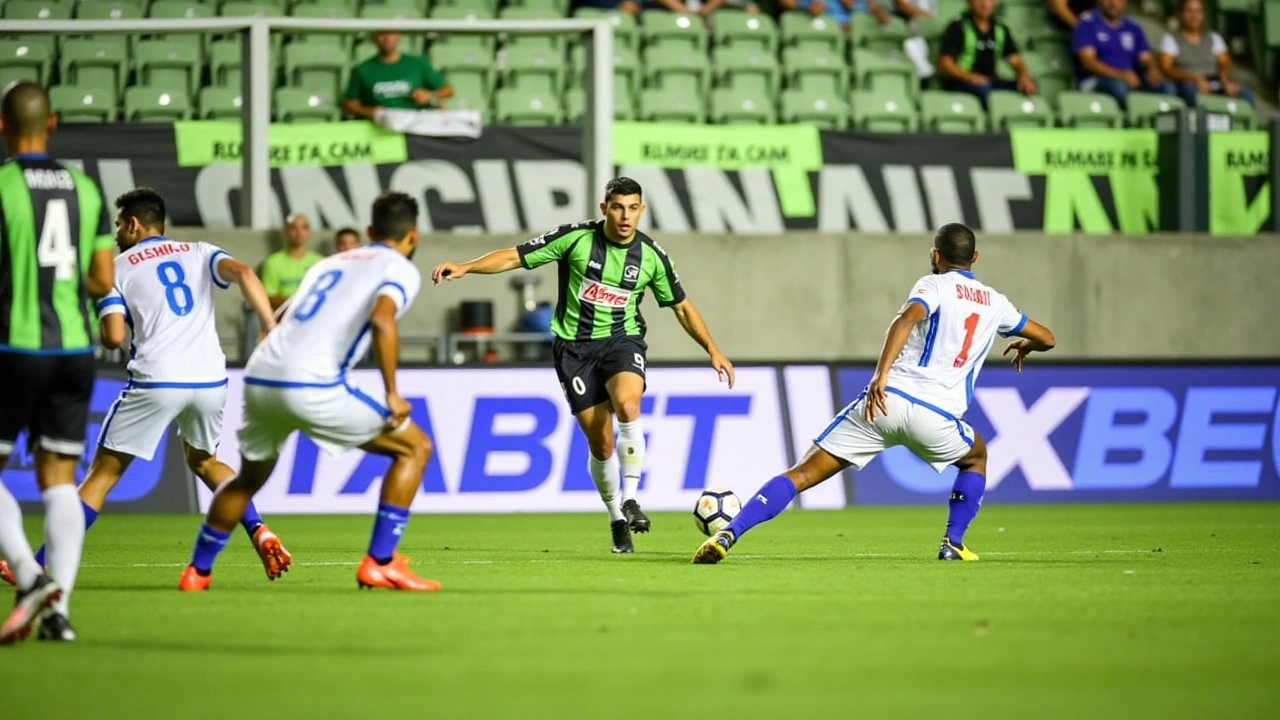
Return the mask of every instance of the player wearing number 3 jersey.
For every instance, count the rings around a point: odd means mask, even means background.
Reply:
[[[948,522],[938,555],[939,560],[975,560],[979,558],[964,545],[963,536],[979,509],[986,485],[986,449],[984,441],[962,418],[972,400],[974,384],[996,335],[1020,337],[1009,345],[1004,353],[1014,352],[1013,364],[1020,372],[1027,353],[1054,348],[1053,333],[1018,311],[1006,297],[976,279],[970,269],[978,256],[973,232],[961,224],[948,224],[938,230],[931,255],[932,274],[919,279],[888,331],[874,376],[866,389],[823,430],[802,462],[764,485],[727,527],[702,544],[694,556],[694,563],[718,563],[747,530],[778,515],[798,494],[851,466],[859,470],[887,448],[904,444],[940,473],[951,464],[960,469],[951,494]]]

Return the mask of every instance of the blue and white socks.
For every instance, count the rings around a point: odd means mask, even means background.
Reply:
[[[409,509],[396,506],[384,502],[379,504],[367,554],[380,564],[385,565],[392,560],[410,515]]]
[[[963,538],[970,524],[978,513],[986,487],[986,479],[984,475],[971,471],[961,471],[954,482],[950,498],[948,520],[946,527],[946,537],[951,544],[958,547],[963,545]]]
[[[776,476],[763,485],[728,526],[727,529],[733,533],[735,541],[739,539],[750,529],[779,515],[798,494],[792,481],[784,476]]]

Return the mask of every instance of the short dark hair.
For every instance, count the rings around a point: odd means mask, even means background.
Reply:
[[[125,219],[136,218],[143,227],[164,229],[166,217],[166,206],[163,198],[157,190],[147,187],[140,187],[120,195],[115,201],[115,205]]]
[[[628,177],[618,177],[609,181],[606,185],[604,199],[607,203],[614,195],[638,195],[642,197],[642,188],[638,182]]]
[[[344,235],[348,234],[355,235],[359,240],[360,234],[356,229],[350,227],[344,227],[336,231],[335,236],[334,234],[335,239]]]
[[[401,192],[385,192],[374,201],[372,209],[371,234],[372,241],[397,241],[403,239],[417,224],[419,209],[418,203],[413,197]]]
[[[959,223],[949,223],[939,228],[935,237],[934,247],[949,265],[966,267],[972,264],[976,249],[976,238],[974,232],[968,227]]]
[[[3,118],[6,127],[16,132],[19,136],[28,137],[43,135],[52,111],[48,94],[41,85],[28,81],[20,81],[11,84],[3,90],[3,97],[0,101],[0,114]]]

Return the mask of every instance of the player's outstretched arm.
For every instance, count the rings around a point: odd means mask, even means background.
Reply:
[[[400,426],[410,411],[410,406],[398,393],[396,381],[396,373],[399,348],[397,316],[397,308],[394,301],[384,296],[378,296],[369,318],[369,323],[372,333],[372,343],[386,392],[388,408],[391,414],[388,420],[388,428],[393,429]]]
[[[874,421],[877,413],[887,414],[886,388],[889,370],[896,361],[907,341],[913,328],[927,317],[925,306],[919,302],[907,302],[899,312],[888,329],[872,380],[868,386],[865,407],[865,414],[868,421]]]
[[[270,331],[276,326],[276,319],[269,296],[262,283],[252,268],[227,256],[218,262],[217,271],[219,278],[226,283],[235,283],[239,285],[242,295],[259,318],[263,334]]]
[[[432,271],[432,282],[437,285],[444,280],[456,280],[470,273],[483,274],[497,274],[520,268],[521,264],[519,253],[515,248],[506,248],[488,253],[481,257],[468,262],[459,264],[448,262],[441,263]]]
[[[735,373],[733,365],[720,351],[712,338],[703,318],[694,304],[687,298],[671,307],[677,319],[687,334],[697,342],[709,355],[712,367],[716,370],[721,382],[727,381],[729,388],[733,388],[735,380]]]
[[[1010,363],[1021,373],[1025,357],[1032,352],[1046,352],[1056,347],[1056,340],[1052,332],[1046,327],[1032,320],[1028,320],[1024,327],[1017,334],[1019,339],[1010,343],[1002,354],[1007,356],[1012,350],[1015,354]]]

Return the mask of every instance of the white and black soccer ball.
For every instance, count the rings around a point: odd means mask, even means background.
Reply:
[[[741,499],[733,492],[722,488],[710,488],[703,491],[698,500],[692,513],[694,518],[696,527],[705,535],[710,536],[726,527],[740,511],[742,507]]]

